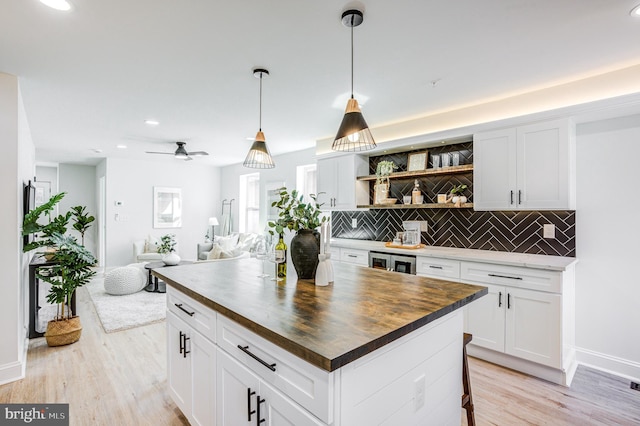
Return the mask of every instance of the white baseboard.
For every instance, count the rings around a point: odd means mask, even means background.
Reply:
[[[577,359],[580,364],[606,372],[618,376],[630,379],[636,382],[640,382],[640,363],[597,352],[582,348],[576,347]]]
[[[15,381],[19,380],[24,378],[26,373],[26,367],[27,353],[29,345],[29,340],[25,338],[25,341],[23,345],[23,353],[21,359],[17,361],[7,364],[0,366],[0,385],[2,385]]]

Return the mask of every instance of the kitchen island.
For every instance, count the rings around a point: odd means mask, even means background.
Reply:
[[[484,287],[371,269],[335,262],[333,285],[316,287],[312,281],[290,279],[280,283],[258,278],[262,265],[256,259],[240,259],[232,261],[204,263],[159,269],[153,273],[168,284],[168,379],[171,395],[192,424],[257,424],[263,418],[267,424],[316,424],[343,425],[368,424],[459,424],[460,414],[462,336],[463,322],[460,308],[488,293]]]

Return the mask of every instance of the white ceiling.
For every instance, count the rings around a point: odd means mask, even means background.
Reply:
[[[72,12],[58,12],[43,5],[37,0],[0,0],[0,71],[18,76],[38,161],[69,162],[94,164],[106,155],[173,161],[170,156],[144,154],[145,150],[173,152],[177,140],[187,141],[188,151],[209,151],[210,157],[195,160],[206,164],[223,165],[242,162],[258,129],[259,81],[253,77],[252,68],[267,67],[271,75],[263,81],[263,127],[272,155],[312,147],[318,139],[331,137],[339,127],[350,86],[350,34],[340,21],[341,12],[355,5],[364,10],[364,23],[355,29],[355,98],[368,98],[362,110],[371,128],[554,85],[640,63],[640,19],[628,14],[640,0],[373,0],[361,2],[296,0],[186,0],[72,0]],[[161,122],[153,129],[143,122],[150,117]],[[127,150],[116,149],[117,144],[127,144]]]

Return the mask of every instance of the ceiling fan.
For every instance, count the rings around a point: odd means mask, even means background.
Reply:
[[[210,155],[204,151],[200,151],[188,152],[185,148],[186,142],[179,141],[175,142],[178,146],[174,153],[166,152],[162,152],[146,151],[146,153],[153,154],[175,155],[173,156],[178,159],[183,159],[187,161],[193,160],[193,157],[204,156]]]

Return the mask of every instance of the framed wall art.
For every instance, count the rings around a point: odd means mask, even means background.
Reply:
[[[428,151],[425,151],[413,153],[408,154],[407,171],[419,171],[427,169],[427,163]]]

